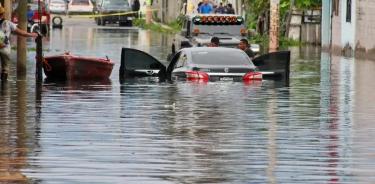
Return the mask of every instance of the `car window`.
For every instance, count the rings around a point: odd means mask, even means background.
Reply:
[[[109,5],[107,6],[127,6],[129,5],[128,0],[103,0],[103,4],[102,2],[103,6]]]
[[[89,3],[90,5],[89,0],[72,0],[72,5],[89,5]]]
[[[175,67],[175,68],[179,68],[185,66],[187,62],[187,58],[186,54],[182,54],[179,58]]]
[[[128,70],[143,69],[159,69],[164,68],[164,65],[159,62],[158,60],[146,53],[142,51],[136,50],[135,49],[123,48],[122,51],[122,55],[121,60],[123,60],[125,64],[125,66]]]
[[[63,0],[51,0],[51,4],[65,4],[65,1]]]
[[[192,54],[192,63],[198,64],[217,65],[243,65],[254,66],[251,61],[249,57],[244,52],[240,50],[236,51],[237,50],[225,51],[226,52],[220,51],[215,51],[209,50],[211,51],[193,51]]]

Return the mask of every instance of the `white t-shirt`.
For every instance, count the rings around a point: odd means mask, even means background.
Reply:
[[[4,20],[2,24],[0,26],[0,42],[5,44],[6,46],[3,48],[1,49],[5,49],[10,51],[11,47],[10,42],[10,36],[13,31],[17,29],[17,25],[8,20]]]

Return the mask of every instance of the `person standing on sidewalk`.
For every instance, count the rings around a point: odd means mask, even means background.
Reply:
[[[5,19],[4,16],[5,10],[1,5],[0,7],[0,50],[1,70],[1,77],[0,77],[2,81],[6,81],[8,77],[9,70],[9,66],[8,65],[10,61],[10,57],[11,47],[9,39],[11,33],[26,37],[33,37],[35,38],[39,35],[36,33],[29,33],[25,31],[18,28],[17,28],[16,24],[12,23],[12,22]]]

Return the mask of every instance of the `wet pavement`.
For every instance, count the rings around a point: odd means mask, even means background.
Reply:
[[[116,62],[110,81],[90,83],[67,82],[63,83],[47,83],[37,87],[34,80],[35,66],[35,53],[29,52],[27,80],[16,80],[14,73],[8,82],[0,87],[0,166],[0,183],[170,183],[350,183],[371,184],[375,182],[375,141],[371,136],[375,135],[375,115],[374,94],[375,62],[335,56],[320,52],[317,47],[291,48],[292,54],[291,79],[289,87],[282,86],[272,81],[250,84],[227,82],[203,83],[186,82],[170,83],[160,83],[152,79],[129,80],[120,85],[118,75],[121,47],[131,47],[150,52],[158,58],[166,59],[173,36],[135,29],[119,29],[115,26],[102,28],[95,25],[93,20],[64,19],[64,28],[52,30],[50,39],[44,41],[47,55],[59,54],[66,51],[76,54],[103,57],[107,56]],[[11,67],[15,71],[15,62]]]

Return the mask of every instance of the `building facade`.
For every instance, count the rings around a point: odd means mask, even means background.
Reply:
[[[375,37],[371,36],[375,34],[375,1],[371,0],[322,0],[322,6],[323,10],[322,15],[322,45],[324,49],[329,49],[337,54],[342,54],[348,56],[369,56],[375,59]]]

